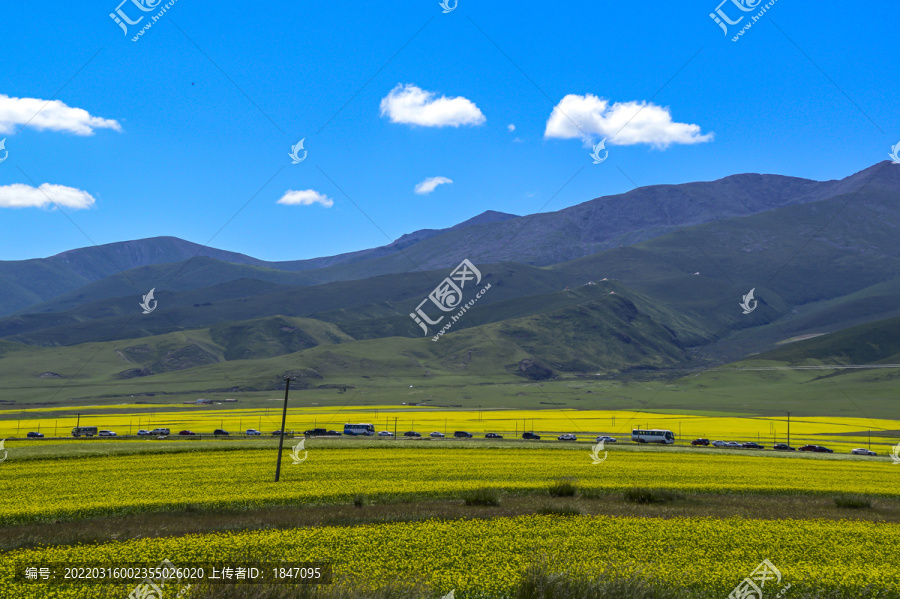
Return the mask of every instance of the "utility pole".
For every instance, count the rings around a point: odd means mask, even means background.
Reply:
[[[275,477],[275,482],[278,482],[280,477],[280,471],[282,458],[283,444],[285,433],[284,428],[285,428],[287,405],[290,381],[290,377],[284,377],[286,385],[281,427],[280,432],[279,439],[278,454]]]
[[[394,428],[394,437],[396,441],[397,429],[397,417],[395,417]]]
[[[790,446],[790,412],[788,410],[787,414],[788,416],[787,425],[787,445]]]

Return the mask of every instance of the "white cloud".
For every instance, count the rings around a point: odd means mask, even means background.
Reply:
[[[12,133],[17,125],[24,125],[40,130],[64,131],[78,135],[87,136],[93,134],[95,129],[112,129],[121,132],[121,126],[117,121],[93,116],[83,109],[71,107],[58,100],[48,101],[36,98],[15,98],[0,94],[0,133]]]
[[[700,125],[673,122],[668,108],[643,101],[637,101],[609,104],[608,100],[589,94],[583,96],[570,94],[565,96],[553,110],[546,124],[544,137],[565,139],[580,138],[587,144],[592,142],[594,136],[607,138],[607,143],[613,145],[648,144],[658,148],[665,148],[672,144],[692,144],[712,141],[713,133],[701,134]]]
[[[317,203],[325,207],[331,207],[334,203],[332,199],[312,189],[306,190],[288,190],[277,202],[278,204],[289,205],[311,205]]]
[[[516,128],[514,124],[508,124],[507,127],[508,131],[512,132],[515,131]]]
[[[440,176],[436,177],[430,177],[421,182],[416,185],[414,190],[416,194],[423,195],[427,195],[434,191],[437,186],[443,184],[453,184],[452,180],[445,177]]]
[[[449,98],[443,96],[436,98],[434,93],[426,91],[412,84],[398,84],[380,103],[380,115],[390,117],[391,122],[434,127],[469,125],[482,125],[487,119],[473,102],[463,97]]]
[[[13,208],[44,207],[56,205],[73,209],[86,209],[92,207],[95,203],[95,199],[87,192],[66,186],[44,183],[37,188],[24,184],[16,184],[0,186],[0,208]]]

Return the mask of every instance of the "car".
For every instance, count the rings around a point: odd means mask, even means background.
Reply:
[[[342,433],[339,432],[334,430],[328,430],[325,434],[325,436],[330,436],[334,437],[335,436],[342,436]]]
[[[436,431],[431,433],[430,434],[429,436],[433,438],[444,438],[445,436],[444,434]]]
[[[801,451],[823,453],[833,453],[833,450],[827,448],[822,446],[814,445],[806,445],[798,449]]]
[[[455,431],[454,433],[454,437],[457,438],[472,438],[473,435],[471,433],[464,431]]]
[[[707,439],[703,438],[694,439],[691,443],[692,446],[709,446],[711,442]]]
[[[170,429],[168,428],[157,428],[152,430],[150,434],[152,435],[165,436],[170,434]]]
[[[410,438],[416,438],[421,437],[421,434],[417,432],[413,431],[408,431],[404,433],[404,436]]]
[[[742,444],[742,448],[749,449],[762,449],[765,447],[755,442],[746,442]]]
[[[214,436],[229,436],[230,434],[229,432],[222,429],[215,429],[213,432]]]
[[[616,443],[618,439],[608,436],[598,436],[596,439],[597,442],[612,443]]]
[[[260,431],[259,431],[255,429],[247,429],[246,431],[246,435],[249,436],[257,436],[261,435]]]
[[[712,446],[720,448],[728,446],[726,442],[719,440],[717,440],[712,442]]]
[[[496,439],[500,439],[504,438],[500,435],[496,433],[490,432],[492,433],[487,433],[484,438]]]
[[[193,436],[197,434],[189,430],[183,430],[178,433],[178,434],[184,436]]]
[[[741,444],[737,442],[732,441],[725,444],[725,447],[730,448],[742,448]]]
[[[320,436],[324,436],[327,434],[327,430],[323,428],[314,428],[304,432],[304,436],[307,437]]]
[[[778,443],[773,446],[774,451],[775,450],[782,451],[796,451],[796,449],[795,448],[783,443]]]
[[[558,436],[558,440],[563,441],[576,441],[578,437],[574,434],[569,434],[571,433],[567,434],[563,434]]]
[[[391,432],[387,431],[382,431],[376,434],[379,436],[386,437],[392,437],[395,435]]]
[[[151,434],[150,431],[143,429],[137,431],[137,435],[140,436],[148,436]]]
[[[282,431],[278,430],[272,432],[271,436],[280,436],[282,435]],[[293,431],[286,431],[284,434],[285,436],[294,434],[293,433]]]
[[[874,456],[878,454],[876,453],[864,448],[856,448],[851,451],[851,454],[857,455]]]
[[[109,437],[114,437],[118,435],[113,431],[106,430],[102,430],[98,432],[98,436]]]
[[[38,432],[28,432],[26,436],[28,437],[26,438],[43,438],[44,436],[42,433]]]
[[[523,439],[530,440],[540,440],[540,436],[531,432],[524,432],[522,436]]]

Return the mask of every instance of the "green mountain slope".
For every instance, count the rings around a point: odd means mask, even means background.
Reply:
[[[885,363],[890,364],[900,363],[900,317],[867,323],[791,344],[766,352],[755,357],[756,360],[768,360],[788,363],[792,365],[811,364],[845,364],[856,365]]]
[[[438,340],[394,337],[355,341],[332,324],[314,320],[279,316],[142,338],[64,347],[39,348],[0,341],[0,375],[12,399],[39,395],[67,399],[125,394],[277,389],[286,371],[298,377],[297,388],[345,384],[349,377],[356,381],[363,377],[471,377],[542,380],[564,373],[611,373],[674,367],[687,356],[677,337],[640,310],[629,300],[613,293],[575,305],[533,316],[497,322],[448,333]]]

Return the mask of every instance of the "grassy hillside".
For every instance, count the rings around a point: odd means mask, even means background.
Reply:
[[[900,317],[885,320],[859,325],[828,334],[805,340],[763,353],[756,359],[783,362],[794,365],[823,363],[828,364],[900,364]]]
[[[333,324],[315,320],[278,316],[141,338],[65,347],[40,348],[4,342],[0,373],[7,390],[42,389],[78,398],[78,387],[89,387],[106,395],[129,394],[190,389],[197,391],[278,389],[286,372],[298,377],[296,388],[309,388],[325,384],[346,385],[349,375],[355,387],[364,378],[379,376],[393,379],[445,377],[444,381],[499,380],[545,380],[563,373],[613,373],[641,369],[672,368],[685,358],[685,350],[676,335],[639,310],[628,298],[613,294],[582,298],[579,304],[535,315],[477,326],[448,333],[438,340],[396,337],[355,341]]]

